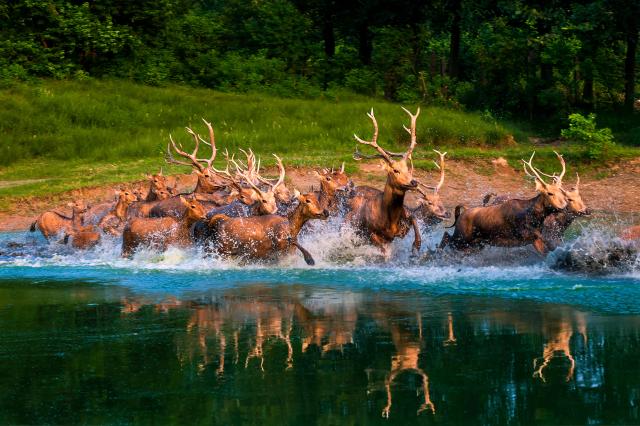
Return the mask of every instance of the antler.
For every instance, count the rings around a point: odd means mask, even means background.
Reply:
[[[196,140],[195,148],[192,154],[189,154],[179,148],[176,144],[171,135],[169,135],[170,142],[167,146],[167,154],[166,161],[169,163],[188,166],[195,166],[198,170],[202,172],[204,168],[198,161],[196,157],[199,145],[199,141]],[[170,147],[173,146],[173,149],[181,156],[190,159],[192,163],[189,163],[175,159],[171,153]]]
[[[284,182],[286,171],[283,164],[281,159],[275,154],[272,155],[276,158],[280,174],[278,180],[272,187],[274,190],[280,185],[284,183]]]
[[[200,162],[204,162],[210,170],[217,154],[217,150],[215,144],[214,132],[211,123],[203,119],[202,119],[208,128],[209,130],[210,142],[205,141],[201,136],[196,133],[190,128],[186,127],[187,132],[194,138],[194,151],[190,154],[182,150],[182,144],[176,144],[171,135],[169,135],[170,142],[167,146],[167,154],[166,161],[173,164],[189,166],[194,166],[201,172],[205,170],[205,167]],[[201,159],[197,158],[200,142],[210,146],[212,151],[209,159]],[[189,163],[175,159],[171,152],[171,147],[181,156],[188,159],[192,162]]]
[[[427,189],[432,190],[437,194],[443,185],[445,178],[445,157],[447,152],[442,153],[436,150],[432,150],[439,155],[440,159],[440,164],[433,162],[440,171],[440,180],[436,186],[430,186],[419,182],[419,186],[422,186]],[[415,189],[423,195],[426,195],[424,191],[420,190],[419,187]]]
[[[214,131],[211,123],[202,118],[202,120],[208,128],[209,132],[209,136],[210,142],[206,141],[198,135],[193,132],[190,128],[186,128],[191,134],[197,136],[198,139],[211,148],[211,155],[208,160],[202,159],[198,160],[205,162],[208,168],[211,168],[217,154],[217,150],[216,146],[215,141]]]
[[[417,119],[420,113],[420,109],[419,106],[415,114],[412,114],[410,111],[403,107],[402,109],[410,116],[410,129],[403,125],[403,127],[410,135],[410,145],[408,149],[403,156],[404,159],[411,159],[412,152],[417,144],[416,131],[416,125]]]
[[[371,141],[366,141],[360,138],[355,134],[353,135],[357,141],[362,144],[371,146],[375,148],[379,153],[379,157],[385,159],[388,163],[392,163],[391,156],[384,149],[377,144],[377,140],[379,132],[377,121],[375,118],[373,108],[367,113],[368,117],[372,120],[374,131],[373,136]],[[360,159],[355,157],[357,156],[354,153],[354,159]]]
[[[534,157],[535,153],[535,151],[534,151],[528,162],[522,159],[524,170],[527,175],[534,178],[535,179],[537,179],[542,183],[546,185],[546,183],[542,178],[536,169],[532,165],[532,161]],[[527,169],[528,166],[532,173],[533,171],[533,176]]]
[[[435,152],[439,155],[440,159],[440,165],[435,164],[440,170],[440,179],[437,185],[434,190],[435,193],[438,193],[444,182],[445,178],[445,157],[447,153],[447,152],[442,153],[436,150],[432,150]]]
[[[562,155],[555,151],[554,152],[560,161],[562,168],[562,170],[560,174],[556,179],[556,184],[559,186],[563,185],[562,184],[562,180],[566,172],[566,164],[564,159]]]

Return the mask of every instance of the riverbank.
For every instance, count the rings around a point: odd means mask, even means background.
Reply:
[[[447,161],[446,166],[446,179],[440,195],[449,209],[458,204],[478,205],[486,193],[508,194],[514,197],[525,197],[534,195],[534,185],[526,179],[522,171],[500,161],[485,159],[479,159],[472,161]],[[580,190],[583,198],[589,207],[596,211],[629,215],[640,214],[640,157],[608,167],[606,176],[602,177],[602,171],[594,171],[581,176]],[[123,185],[121,183],[76,189],[52,195],[43,195],[18,199],[8,204],[4,210],[0,212],[0,231],[26,230],[32,221],[42,212],[53,209],[60,211],[67,211],[66,202],[77,199],[83,199],[90,203],[104,202],[113,199],[113,191]],[[380,188],[384,187],[384,176],[380,171],[378,163],[359,163],[350,175],[357,185],[370,185]],[[310,190],[313,186],[318,187],[318,182],[311,167],[295,167],[287,169],[287,184],[302,191]],[[180,191],[191,191],[196,183],[193,175],[174,174],[171,179]],[[416,174],[419,179],[427,184],[437,182],[439,171],[416,170]],[[145,188],[149,185],[143,180],[135,180],[128,185],[137,188]],[[566,180],[568,185],[575,181],[570,167]],[[415,196],[411,194],[407,202],[412,203]]]

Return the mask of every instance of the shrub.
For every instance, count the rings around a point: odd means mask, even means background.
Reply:
[[[608,128],[596,129],[596,115],[592,113],[585,117],[579,113],[569,114],[569,128],[561,130],[561,136],[564,138],[584,143],[587,150],[587,156],[592,159],[600,159],[606,157],[614,144],[612,131]]]

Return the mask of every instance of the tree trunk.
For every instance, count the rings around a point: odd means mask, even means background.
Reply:
[[[625,63],[625,92],[624,109],[629,112],[632,112],[634,108],[635,86],[635,69],[638,39],[638,16],[629,16],[628,19],[629,19],[627,31],[627,45]]]
[[[333,12],[332,7],[328,5],[325,10],[323,15],[322,30],[322,34],[324,42],[324,50],[327,58],[332,58],[335,54],[335,36],[334,31]]]
[[[461,28],[461,0],[452,0],[451,8],[452,16],[452,22],[450,32],[450,47],[449,70],[449,76],[455,78],[459,77],[459,58],[460,50]]]
[[[367,66],[371,65],[372,55],[372,38],[370,30],[368,25],[365,21],[360,27],[359,32],[359,56],[362,63]]]

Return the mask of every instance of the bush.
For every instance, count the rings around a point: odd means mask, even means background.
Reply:
[[[601,159],[607,157],[614,144],[612,131],[608,128],[596,129],[596,115],[592,113],[585,117],[579,113],[569,114],[569,128],[561,130],[561,137],[585,143],[587,156],[592,159]]]
[[[371,96],[375,96],[377,89],[377,74],[372,70],[368,68],[356,68],[347,72],[345,76],[345,86],[357,93]]]

